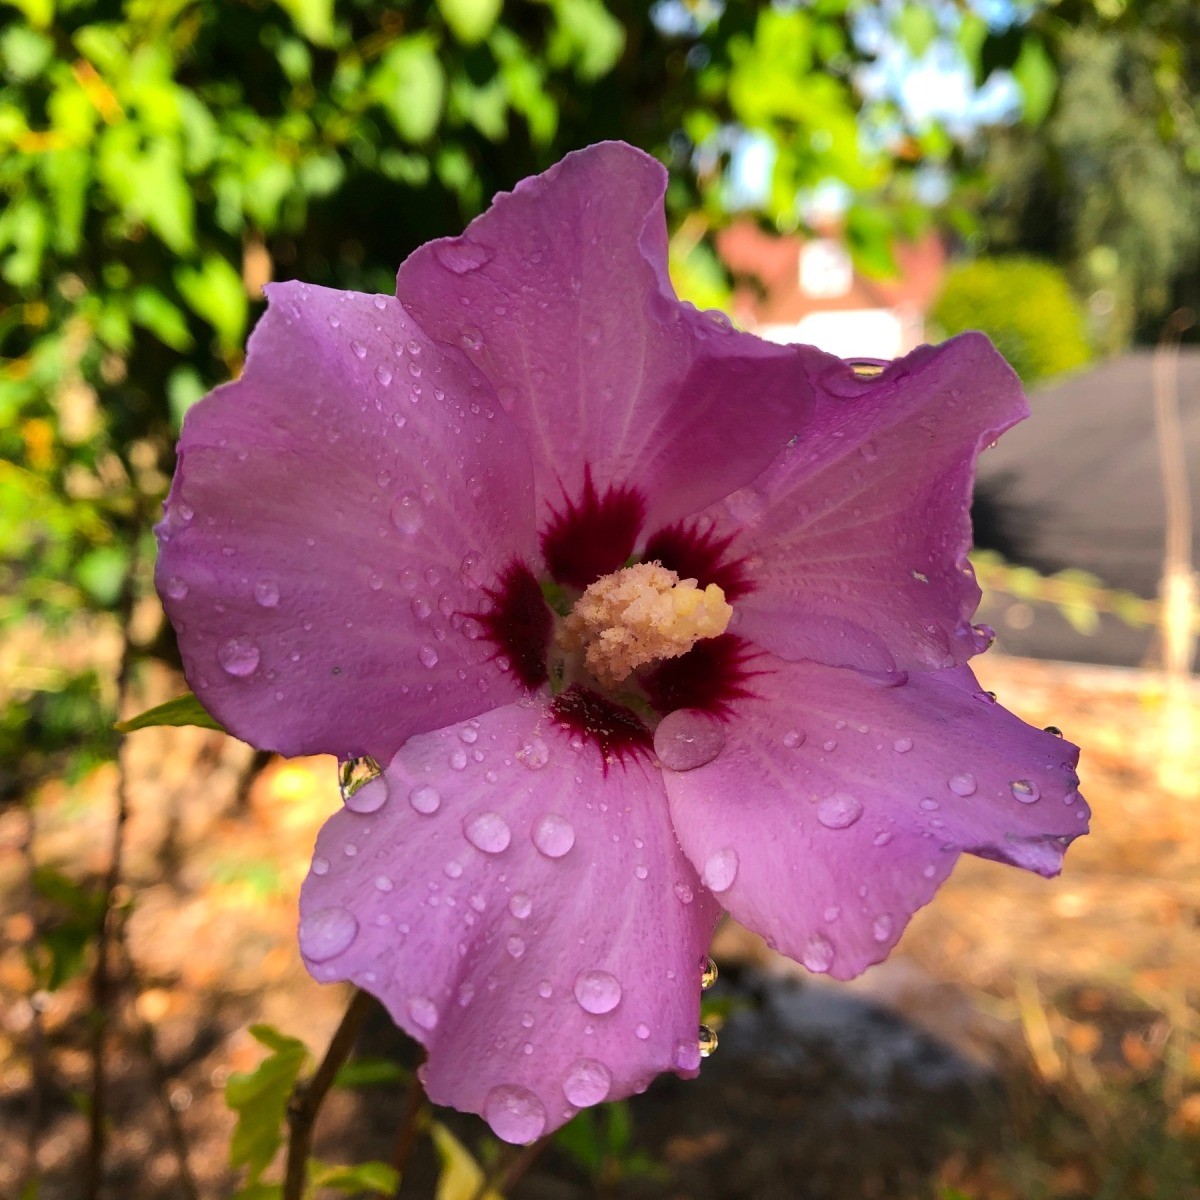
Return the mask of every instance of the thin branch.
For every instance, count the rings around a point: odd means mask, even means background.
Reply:
[[[123,752],[124,736],[118,735],[114,755],[117,767],[116,800],[109,864],[102,887],[100,916],[97,928],[97,948],[91,983],[93,1024],[91,1050],[92,1066],[89,1114],[89,1138],[84,1167],[82,1194],[85,1200],[97,1200],[100,1191],[107,1136],[107,1079],[105,1049],[114,989],[110,955],[119,915],[113,908],[113,899],[121,881],[125,834],[129,813],[128,777]],[[132,672],[133,648],[129,628],[136,591],[136,579],[139,568],[138,535],[140,520],[135,512],[130,539],[130,560],[116,610],[121,630],[121,652],[116,681],[116,713],[118,720],[123,714]]]
[[[503,1197],[525,1174],[553,1139],[552,1134],[521,1148],[512,1155],[502,1159],[495,1169],[482,1181],[471,1200],[483,1200],[492,1191]]]
[[[421,1118],[426,1108],[424,1090],[415,1069],[407,1092],[394,1147],[391,1164],[397,1173],[397,1184],[393,1200],[398,1200],[402,1186],[403,1174],[412,1151],[416,1144],[422,1129]]]
[[[349,1056],[370,1006],[371,998],[368,993],[357,989],[326,1050],[324,1057],[310,1079],[297,1084],[289,1103],[287,1116],[289,1129],[286,1166],[282,1200],[301,1200],[306,1180],[307,1166],[316,1119],[321,1106],[341,1067]]]

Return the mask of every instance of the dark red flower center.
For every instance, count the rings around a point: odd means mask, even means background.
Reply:
[[[659,529],[638,545],[647,508],[643,495],[632,487],[596,488],[589,469],[578,497],[565,496],[561,507],[551,511],[540,536],[546,574],[540,579],[529,564],[514,560],[487,591],[489,606],[476,617],[496,651],[496,658],[529,692],[555,682],[553,657],[556,616],[565,616],[578,596],[593,583],[634,561],[657,562],[681,578],[719,585],[730,602],[754,590],[745,561],[733,552],[734,535],[718,535],[709,524],[693,518]],[[755,651],[745,639],[729,633],[699,641],[683,656],[656,661],[631,676],[615,693],[589,681],[573,681],[556,693],[549,708],[556,722],[571,738],[581,738],[598,750],[605,764],[627,756],[652,755],[653,726],[670,712],[686,706],[726,720],[738,700],[750,695]]]

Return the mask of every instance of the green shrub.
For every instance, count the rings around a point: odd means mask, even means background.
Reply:
[[[1086,330],[1084,315],[1062,272],[1050,264],[1030,258],[1016,256],[977,260],[952,269],[931,318],[947,337],[973,328],[987,333],[1027,386],[1084,367],[1093,357]]]

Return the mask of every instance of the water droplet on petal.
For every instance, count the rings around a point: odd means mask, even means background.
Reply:
[[[575,832],[573,826],[563,817],[557,814],[550,813],[541,817],[535,824],[532,831],[532,839],[536,848],[545,856],[554,859],[562,857],[572,849],[575,841]]]
[[[189,588],[186,582],[178,576],[170,576],[164,584],[164,589],[168,598],[175,600],[182,600],[188,595]]]
[[[527,919],[532,911],[532,899],[524,893],[515,893],[510,899],[508,907],[512,915],[518,919],[523,920]]]
[[[298,940],[303,957],[314,963],[324,962],[344,952],[355,940],[358,930],[358,921],[348,909],[340,906],[331,906],[304,916],[299,923]]]
[[[803,745],[806,739],[806,734],[802,731],[794,730],[790,730],[783,735],[782,742],[786,749],[794,749]]]
[[[690,904],[694,898],[693,890],[687,883],[676,883],[673,888],[675,896],[684,904]]]
[[[975,778],[972,774],[964,772],[953,775],[948,782],[949,789],[960,797],[967,797],[975,793],[977,789],[977,783]]]
[[[708,714],[692,709],[677,709],[663,719],[654,734],[654,750],[661,764],[668,769],[681,772],[695,769],[714,760],[725,746],[726,735],[719,722]]]
[[[905,736],[896,739],[893,743],[893,750],[897,753],[906,753],[912,749],[914,744],[912,738]]]
[[[460,771],[465,769],[468,760],[466,751],[461,747],[455,747],[451,753],[449,759],[449,765],[453,770]]]
[[[886,914],[882,914],[875,919],[872,926],[872,932],[875,941],[881,943],[886,942],[890,936],[893,928],[893,921],[890,915]]]
[[[553,993],[553,987],[549,980],[543,980],[539,982],[537,990],[540,997],[544,999],[549,999]]]
[[[221,666],[230,676],[244,677],[256,672],[260,662],[260,650],[250,639],[243,637],[235,637],[223,642],[216,653]]]
[[[348,758],[339,763],[338,770],[339,789],[343,803],[349,804],[350,800],[364,787],[381,776],[381,768],[375,760],[368,756]],[[356,809],[356,811],[370,812],[381,806],[386,798],[386,791],[374,808]]]
[[[647,1040],[650,1036],[651,1031],[648,1025],[644,1023],[639,1023],[635,1029],[635,1035],[640,1040]]]
[[[426,644],[420,647],[418,655],[419,659],[423,666],[429,669],[436,667],[439,661],[439,657],[435,648],[431,645]]]
[[[621,999],[622,991],[619,981],[611,974],[605,971],[596,970],[579,973],[574,982],[573,989],[575,997],[581,1008],[590,1013],[597,1015],[608,1013],[617,1007]]]
[[[1055,737],[1062,738],[1064,737],[1063,731],[1058,727],[1054,725],[1049,725],[1044,728],[1044,732],[1048,733]]]
[[[1040,790],[1037,784],[1029,780],[1013,780],[1010,785],[1011,792],[1015,799],[1024,804],[1032,804],[1040,799]]]
[[[699,1068],[701,1057],[699,1045],[697,1040],[680,1039],[675,1045],[673,1055],[673,1063],[676,1068],[686,1071],[693,1071]]]
[[[563,1093],[569,1103],[580,1108],[600,1103],[608,1096],[612,1082],[611,1074],[604,1064],[595,1059],[585,1058],[576,1061],[568,1070],[562,1084]]]
[[[833,962],[835,951],[833,944],[828,938],[820,934],[814,934],[806,943],[801,952],[801,962],[806,968],[815,973],[824,973],[828,972]]]
[[[527,767],[532,770],[539,770],[547,764],[550,754],[549,748],[542,738],[533,737],[517,751],[517,758]]]
[[[432,1030],[436,1028],[439,1019],[439,1015],[436,1005],[429,998],[422,996],[416,996],[409,999],[407,1006],[408,1012],[414,1023],[424,1030]]]
[[[702,875],[705,886],[714,893],[722,893],[732,886],[737,874],[739,863],[737,852],[730,846],[712,854],[705,862]]]
[[[393,525],[401,532],[410,536],[416,534],[420,529],[423,521],[422,506],[419,497],[411,492],[405,492],[396,498],[391,507],[390,516]]]
[[[421,785],[412,789],[409,795],[409,801],[412,808],[417,812],[424,815],[430,815],[436,812],[440,806],[441,798],[436,789],[428,785]]]
[[[464,820],[463,827],[464,835],[470,843],[478,849],[489,854],[497,854],[502,852],[509,846],[511,839],[511,830],[501,814],[491,811],[476,814]]]
[[[312,862],[311,869],[313,874],[319,876],[323,876],[327,874],[330,868],[330,863],[328,859],[322,856],[316,856]]]
[[[717,964],[710,956],[706,956],[701,975],[701,990],[707,990],[713,986],[716,982],[719,974]]]
[[[547,1122],[546,1112],[542,1103],[532,1091],[517,1085],[499,1085],[488,1092],[484,1102],[483,1115],[497,1136],[510,1143],[523,1145],[535,1141],[544,1132]]]
[[[257,582],[254,588],[254,596],[256,601],[262,608],[275,608],[279,602],[280,592],[277,582],[265,579]]]
[[[711,1027],[701,1024],[698,1031],[698,1048],[701,1059],[708,1058],[715,1052],[718,1046],[718,1038],[716,1033]]]
[[[509,955],[514,959],[520,959],[525,954],[526,946],[524,939],[516,935],[508,937],[506,948]]]
[[[830,829],[841,829],[851,826],[860,819],[863,813],[863,805],[857,798],[847,793],[835,793],[819,802],[817,809],[817,817],[820,823]]]

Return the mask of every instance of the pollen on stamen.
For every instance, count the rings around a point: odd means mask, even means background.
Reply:
[[[624,568],[598,579],[586,589],[556,636],[557,643],[565,651],[583,650],[586,667],[603,687],[615,687],[642,665],[686,654],[699,640],[723,635],[733,614],[720,586],[712,583],[701,589],[696,579],[681,580],[677,574],[652,561]]]

